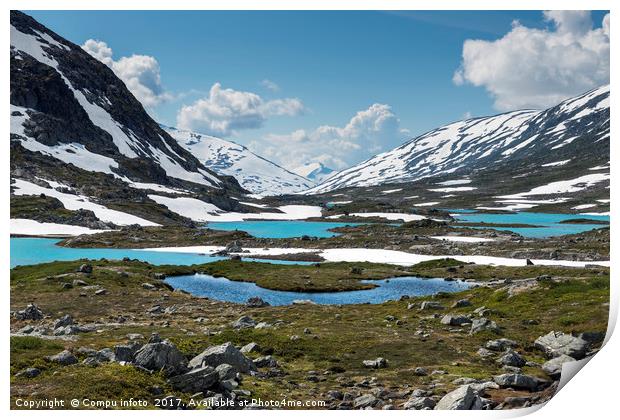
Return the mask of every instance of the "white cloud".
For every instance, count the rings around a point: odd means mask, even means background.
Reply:
[[[274,82],[268,79],[265,79],[260,82],[260,83],[263,87],[271,91],[276,92],[280,90],[280,87]]]
[[[207,97],[200,99],[189,105],[184,105],[177,114],[177,126],[184,129],[192,130],[216,136],[228,136],[238,130],[257,128],[261,127],[268,118],[274,116],[293,116],[301,114],[304,110],[303,103],[297,98],[288,98],[265,101],[257,94],[250,92],[239,91],[231,89],[223,89],[220,83],[215,83],[211,88]]]
[[[154,57],[145,55],[133,55],[129,57],[122,57],[116,61],[113,58],[113,51],[105,42],[89,39],[81,47],[92,56],[105,64],[112,69],[119,78],[125,83],[127,87],[138,100],[147,108],[151,108],[167,100],[171,99],[172,95],[164,91],[161,81],[159,64]]]
[[[400,129],[398,119],[389,105],[381,104],[374,104],[367,109],[358,112],[344,127],[322,125],[311,131],[299,129],[288,134],[271,134],[249,144],[249,148],[261,155],[273,160],[291,170],[309,163],[318,162],[333,169],[343,169],[351,165],[382,151],[389,150],[405,141],[407,131]]]
[[[495,100],[495,107],[500,110],[512,110],[522,108],[542,108],[554,105],[567,98],[601,85],[609,83],[610,64],[609,13],[604,17],[601,28],[593,29],[590,12],[584,11],[546,11],[543,16],[550,23],[551,29],[537,29],[525,27],[518,22],[514,22],[511,31],[499,39],[493,41],[475,40],[466,40],[463,46],[461,67],[455,72],[453,80],[457,85],[466,83],[485,88]]]

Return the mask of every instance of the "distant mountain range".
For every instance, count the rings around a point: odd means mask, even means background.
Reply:
[[[315,182],[297,174],[293,173],[270,161],[255,154],[243,146],[233,142],[194,132],[163,126],[160,126],[184,148],[208,168],[219,174],[233,176],[243,188],[255,194],[264,195],[272,195],[289,194],[309,189],[315,186]]]
[[[307,163],[294,169],[293,172],[294,172],[316,183],[320,183],[324,181],[331,176],[334,172],[334,170],[329,168],[318,162],[314,162],[312,163]]]
[[[307,194],[323,193],[344,188],[406,183],[428,178],[448,175],[465,176],[503,167],[509,175],[511,169],[528,165],[533,167],[530,177],[535,180],[536,167],[541,168],[562,161],[563,171],[575,169],[575,175],[597,165],[605,165],[609,160],[609,86],[603,86],[542,111],[527,110],[510,112],[490,117],[472,118],[443,126],[421,135],[400,146],[333,175],[316,187],[308,190]]]

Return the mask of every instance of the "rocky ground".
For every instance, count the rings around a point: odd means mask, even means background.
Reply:
[[[197,298],[167,287],[164,276],[186,268],[174,267],[157,268],[137,261],[101,261],[53,262],[11,270],[11,399],[13,408],[18,398],[100,399],[115,400],[132,398],[147,401],[150,407],[173,408],[259,408],[258,401],[283,400],[313,401],[314,406],[294,408],[388,409],[506,409],[540,403],[553,395],[561,362],[587,357],[600,347],[607,324],[609,300],[609,270],[604,268],[576,269],[532,266],[520,268],[455,265],[455,261],[426,262],[409,270],[427,276],[469,270],[472,276],[489,279],[479,287],[462,292],[422,298],[407,297],[377,305],[341,305],[327,306],[307,304],[272,307],[256,299],[243,305]],[[307,275],[300,270],[289,277]]]

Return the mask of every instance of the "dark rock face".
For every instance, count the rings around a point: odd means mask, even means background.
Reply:
[[[164,341],[149,343],[143,346],[135,355],[134,361],[136,365],[143,367],[150,370],[163,370],[169,375],[180,374],[186,372],[187,361],[184,355],[172,344],[165,340]]]

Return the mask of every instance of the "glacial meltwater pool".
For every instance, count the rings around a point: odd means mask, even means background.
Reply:
[[[596,215],[562,214],[527,212],[508,213],[502,214],[480,213],[465,212],[457,209],[453,210],[449,210],[458,221],[474,223],[479,223],[483,222],[493,224],[524,224],[537,226],[541,227],[492,227],[492,229],[515,232],[525,237],[534,238],[541,238],[571,234],[576,234],[603,227],[610,226],[607,224],[577,224],[559,223],[562,221],[572,219],[586,219],[609,222],[610,216]],[[477,227],[481,229],[486,227]]]
[[[318,304],[339,304],[378,303],[398,299],[403,295],[416,296],[422,296],[431,295],[438,292],[456,292],[470,288],[473,284],[460,281],[448,281],[441,279],[424,279],[416,277],[406,277],[392,278],[388,280],[366,280],[362,282],[375,284],[379,286],[372,289],[341,292],[330,292],[310,293],[279,291],[262,288],[254,283],[233,281],[220,277],[215,277],[204,274],[170,277],[165,280],[176,289],[184,290],[194,295],[222,301],[245,303],[249,298],[257,296],[274,306],[287,305],[297,300],[309,300]]]
[[[224,259],[226,257],[212,257],[207,254],[164,252],[126,249],[98,248],[70,248],[58,246],[59,239],[37,238],[10,238],[10,267],[12,268],[18,265],[29,265],[57,261],[66,261],[82,259],[98,259],[102,258],[119,260],[125,257],[147,262],[154,265],[186,265],[201,264]],[[253,261],[268,262],[280,264],[312,264],[308,262],[243,258],[247,261]]]
[[[225,230],[230,231],[237,230],[244,231],[255,237],[262,238],[287,238],[300,237],[306,235],[312,237],[326,238],[338,235],[337,233],[328,230],[339,227],[360,225],[360,223],[317,222],[310,221],[280,220],[278,221],[246,221],[224,222],[209,222],[206,227],[217,230]]]

